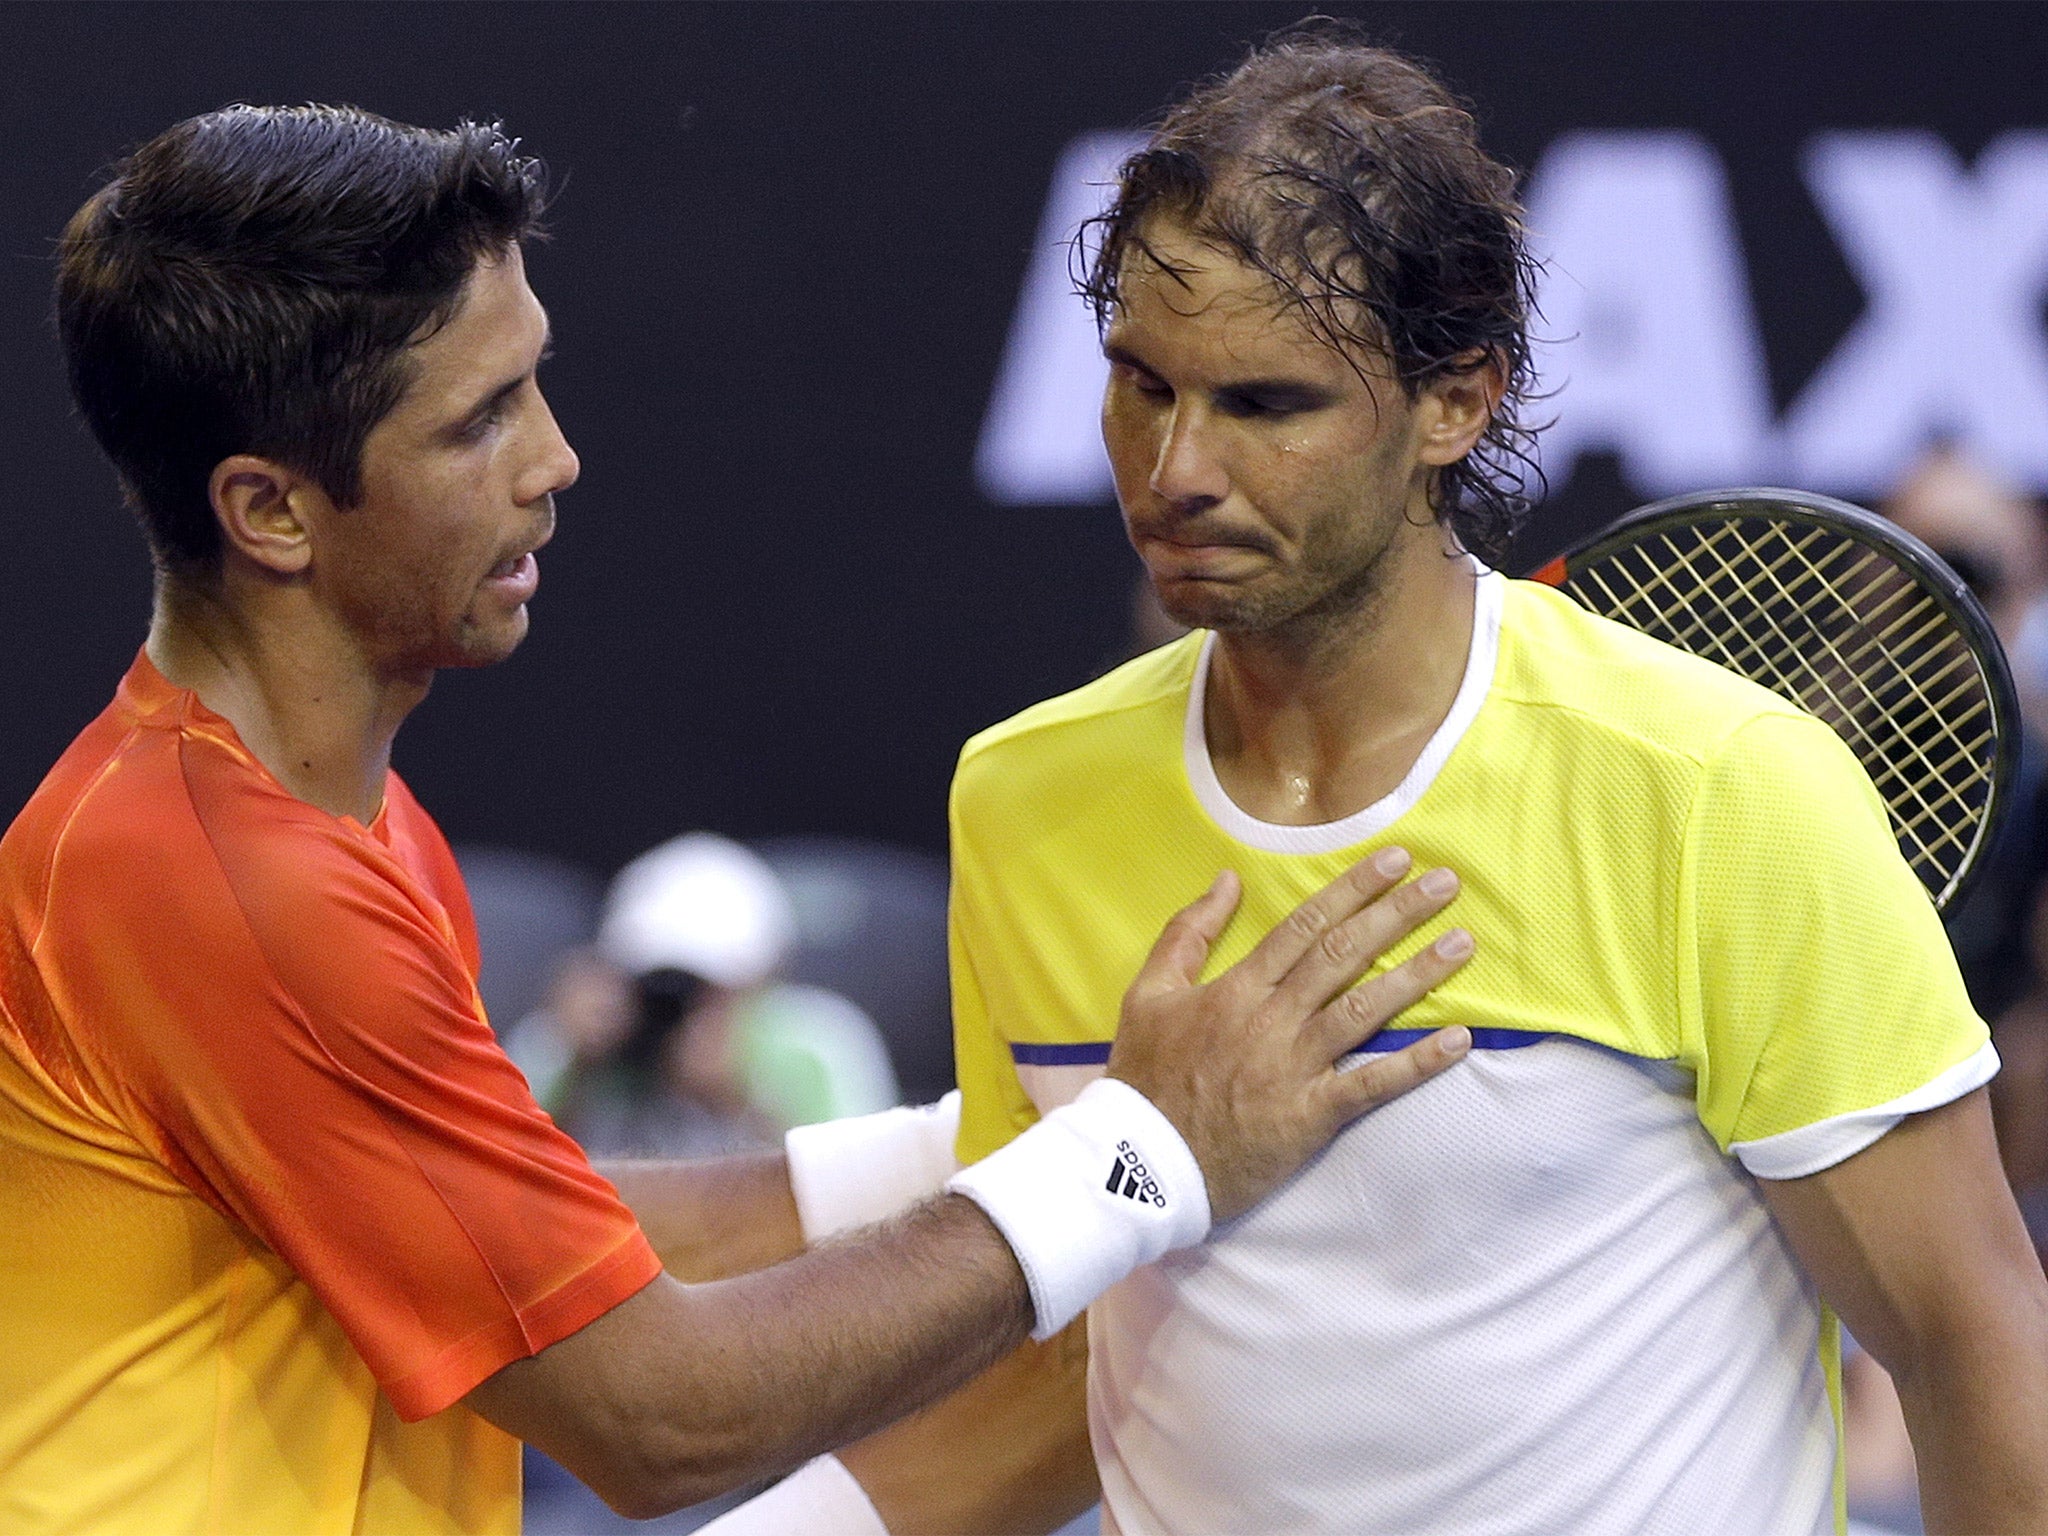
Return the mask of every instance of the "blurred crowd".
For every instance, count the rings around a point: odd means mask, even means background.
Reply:
[[[522,853],[474,846],[460,851],[483,939],[485,1004],[542,1105],[595,1156],[697,1157],[776,1145],[791,1126],[939,1098],[952,1084],[942,859],[858,840],[784,837],[748,846],[702,830],[676,837],[633,860],[606,887],[587,871]],[[1957,450],[1935,447],[1899,485],[1880,510],[1943,557],[1980,599],[2009,654],[2024,720],[2015,803],[1981,877],[1948,921],[1967,984],[2006,1064],[1991,1089],[2002,1157],[2038,1248],[2048,1253],[2048,738],[2048,510]],[[1881,1367],[1845,1340],[1844,1397],[1851,1507],[1860,1531],[1918,1531],[1913,1464],[1895,1394]],[[528,1532],[600,1532],[617,1521],[568,1477],[535,1458],[529,1467]],[[1133,607],[1134,650],[1172,638],[1143,586]],[[659,1522],[663,1530],[687,1530],[716,1511],[707,1507]]]

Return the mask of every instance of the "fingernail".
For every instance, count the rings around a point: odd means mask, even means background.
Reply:
[[[1469,932],[1460,928],[1452,930],[1437,941],[1435,947],[1438,954],[1446,959],[1459,959],[1471,954],[1475,943]]]
[[[1440,897],[1450,894],[1456,890],[1458,882],[1456,874],[1448,867],[1440,867],[1430,871],[1422,877],[1418,883],[1423,893],[1432,897]]]
[[[1371,866],[1377,873],[1389,877],[1395,877],[1406,871],[1413,859],[1405,848],[1395,846],[1382,849],[1372,857]]]
[[[1469,1050],[1471,1043],[1471,1032],[1463,1025],[1449,1027],[1439,1033],[1438,1037],[1439,1047],[1443,1054],[1450,1056],[1460,1055]]]

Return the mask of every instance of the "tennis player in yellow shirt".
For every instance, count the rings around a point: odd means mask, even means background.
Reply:
[[[1998,1164],[1983,1087],[1998,1065],[1933,912],[1859,767],[1831,730],[1758,687],[1486,568],[1512,531],[1530,432],[1529,269],[1510,173],[1482,152],[1471,118],[1425,70],[1336,26],[1286,34],[1178,105],[1115,186],[1087,278],[1111,367],[1102,424],[1127,530],[1163,605],[1191,634],[970,741],[953,784],[953,967],[961,1095],[957,1159],[979,1159],[1086,1089],[1113,1049],[1097,1022],[1151,929],[1221,862],[1242,872],[1246,898],[1215,965],[1344,863],[1395,843],[1459,870],[1478,955],[1402,1022],[1472,1030],[1469,1062],[1350,1129],[1257,1212],[1115,1286],[1089,1310],[1087,1338],[1016,1359],[958,1400],[845,1455],[872,1507],[848,1506],[834,1532],[1047,1529],[1101,1493],[1105,1528],[1133,1536],[1263,1533],[1825,1533],[1843,1528],[1837,1314],[1900,1383],[1931,1531],[2048,1532],[2048,1291]],[[775,1530],[766,1501],[727,1529]],[[1426,924],[1390,960],[1445,936]]]

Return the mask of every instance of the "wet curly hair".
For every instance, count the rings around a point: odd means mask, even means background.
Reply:
[[[1134,251],[1171,271],[1146,240],[1150,221],[1163,217],[1264,274],[1316,334],[1353,361],[1385,357],[1411,400],[1431,380],[1495,365],[1506,383],[1503,399],[1472,453],[1434,477],[1430,505],[1465,549],[1496,563],[1543,485],[1526,412],[1535,386],[1528,333],[1536,268],[1526,246],[1513,172],[1480,149],[1473,114],[1418,62],[1370,43],[1353,24],[1318,17],[1272,35],[1231,72],[1202,83],[1168,113],[1144,148],[1123,163],[1107,211],[1084,226],[1076,246],[1079,288],[1105,327],[1118,306],[1125,266]]]

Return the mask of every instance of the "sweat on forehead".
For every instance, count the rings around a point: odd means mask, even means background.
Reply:
[[[1201,220],[1159,210],[1136,227],[1126,241],[1117,278],[1116,306],[1121,309],[1139,285],[1157,293],[1167,304],[1184,311],[1189,302],[1221,304],[1260,311],[1268,321],[1298,327],[1303,337],[1382,368],[1386,361],[1387,339],[1371,309],[1354,293],[1333,288],[1312,270],[1275,271],[1268,264],[1249,259],[1242,247]]]

